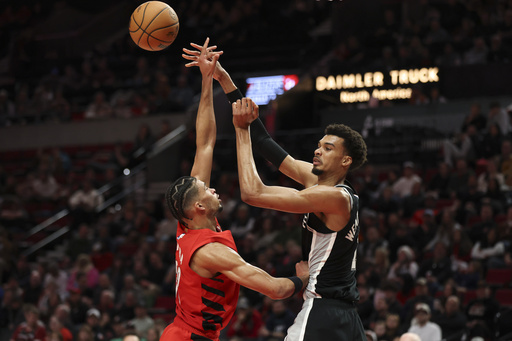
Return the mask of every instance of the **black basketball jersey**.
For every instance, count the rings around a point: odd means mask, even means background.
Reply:
[[[304,292],[304,298],[334,298],[349,301],[359,301],[359,294],[356,287],[356,257],[359,233],[359,219],[358,215],[359,205],[359,198],[351,187],[344,185],[335,185],[349,194],[351,202],[350,218],[346,226],[338,232],[331,231],[314,213],[305,214],[303,221],[302,243],[303,259],[309,262],[310,277],[308,285]]]

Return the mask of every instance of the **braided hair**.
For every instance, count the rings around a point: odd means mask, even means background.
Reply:
[[[181,223],[186,226],[188,225],[184,221],[184,219],[191,219],[185,215],[185,210],[196,196],[198,192],[196,185],[196,178],[189,176],[182,176],[172,183],[167,189],[165,195],[165,200],[169,209],[174,217]]]

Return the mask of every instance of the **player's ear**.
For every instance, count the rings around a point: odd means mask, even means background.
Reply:
[[[194,205],[194,209],[197,211],[204,211],[205,209],[205,207],[198,201],[196,201]]]
[[[343,167],[347,167],[351,165],[352,163],[352,157],[347,155],[342,158],[342,165]]]

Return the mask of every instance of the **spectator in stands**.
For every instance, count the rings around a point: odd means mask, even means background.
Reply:
[[[464,229],[459,225],[455,225],[450,238],[452,265],[455,272],[457,272],[467,268],[471,257],[471,250],[473,245],[465,229]]]
[[[442,241],[438,241],[434,246],[431,258],[425,259],[421,262],[418,274],[419,276],[426,277],[428,283],[429,289],[432,294],[436,293],[446,281],[447,279],[452,277],[452,264],[450,256],[447,251],[448,245]]]
[[[177,80],[177,84],[170,90],[169,95],[169,99],[171,99],[173,111],[183,111],[187,109],[193,102],[195,93],[192,87],[189,83],[186,75],[180,75]]]
[[[79,329],[77,335],[77,341],[97,341],[94,333],[90,326],[86,324],[83,324]]]
[[[295,314],[286,306],[286,302],[282,300],[276,300],[272,302],[272,309],[270,313],[266,318],[264,326],[262,326],[259,333],[262,338],[262,341],[277,341],[284,340],[286,333],[287,329],[292,325],[295,318]]]
[[[384,215],[384,218],[386,221],[390,213],[399,213],[400,209],[399,201],[397,199],[393,194],[393,190],[391,186],[388,186],[381,189],[380,193],[374,203],[373,207],[377,207],[380,214]]]
[[[263,321],[259,312],[251,306],[249,300],[245,297],[241,296],[238,302],[236,311],[228,327],[227,336],[230,341],[241,341],[247,339],[258,337],[260,329],[263,325]]]
[[[154,142],[154,138],[150,128],[147,124],[144,123],[139,126],[130,156],[130,162],[133,166],[145,159],[145,155],[150,151],[152,146]]]
[[[52,315],[49,320],[49,324],[48,325],[49,329],[48,332],[52,333],[56,333],[60,335],[60,341],[71,341],[73,340],[73,336],[71,331],[63,325],[61,321],[54,315]]]
[[[83,116],[87,119],[106,119],[112,117],[112,108],[108,102],[107,103],[105,92],[99,91],[95,93],[93,101],[88,105]]]
[[[406,273],[411,275],[414,278],[416,278],[419,268],[419,267],[415,260],[415,254],[412,248],[406,245],[402,245],[397,252],[397,260],[392,264],[387,277],[389,279],[396,279],[401,275]]]
[[[491,338],[494,336],[495,326],[494,322],[496,314],[499,310],[499,304],[491,295],[491,290],[488,284],[483,280],[479,281],[476,293],[476,298],[468,303],[466,307],[466,314],[468,322],[467,325],[468,329],[467,334],[467,339],[471,340],[472,337],[479,336],[485,338]]]
[[[89,327],[91,331],[94,336],[94,341],[100,341],[104,339],[104,331],[101,325],[100,326],[101,317],[101,313],[98,309],[94,308],[92,308],[87,311],[85,325]]]
[[[479,241],[483,240],[486,236],[489,230],[496,229],[497,225],[494,219],[494,209],[492,205],[489,201],[483,201],[480,208],[478,217],[476,222],[466,227],[469,229],[468,233],[471,240],[474,244]]]
[[[92,299],[93,295],[92,290],[97,285],[98,281],[99,274],[97,270],[94,266],[88,254],[79,254],[77,257],[73,267],[70,274],[68,282],[68,290],[78,287],[82,290],[81,294],[85,294],[83,291],[86,289],[90,289],[91,291],[88,296]],[[80,283],[79,275],[81,277],[85,277],[85,279],[83,287],[79,287]]]
[[[48,111],[48,118],[54,121],[59,122],[68,122],[71,118],[71,106],[68,100],[64,96],[62,88],[58,88],[55,92],[54,98],[50,101]]]
[[[107,289],[103,289],[101,292],[100,297],[98,303],[93,305],[102,313],[102,316],[108,316],[108,320],[109,320],[114,316],[115,310],[115,293],[113,290]]]
[[[498,128],[502,136],[508,136],[511,130],[510,121],[509,115],[505,109],[501,106],[500,102],[492,102],[489,106],[487,125],[487,129],[488,128],[494,125]]]
[[[20,324],[24,321],[23,312],[23,302],[21,294],[17,293],[15,289],[6,286],[3,296],[2,301],[0,308],[0,336],[3,339],[7,339],[11,336],[15,329]]]
[[[471,105],[469,114],[465,116],[461,129],[461,132],[467,132],[468,127],[472,125],[476,128],[477,132],[482,133],[486,129],[487,125],[487,117],[483,114],[481,104],[476,102]]]
[[[486,43],[484,37],[478,36],[473,39],[473,44],[472,48],[467,51],[464,55],[463,62],[465,64],[483,64],[487,63],[488,48]]]
[[[401,219],[398,214],[393,213],[388,216],[385,230],[380,233],[389,241],[389,254],[390,260],[393,264],[397,258],[398,250],[402,245],[415,246],[415,241],[411,235],[408,228]]]
[[[500,155],[501,151],[501,147],[503,139],[503,135],[497,122],[489,124],[486,130],[482,136],[482,146],[480,151],[481,155],[479,155],[488,159],[493,158]]]
[[[452,295],[448,297],[444,306],[444,311],[439,315],[434,318],[434,322],[438,324],[442,330],[442,334],[445,339],[455,338],[457,334],[460,339],[466,326],[466,315],[461,311],[460,306],[460,301],[459,297],[455,295]]]
[[[424,206],[425,198],[425,193],[422,186],[422,182],[415,182],[412,187],[411,193],[403,198],[402,205],[402,217],[406,219],[411,218],[416,211],[420,209]]]
[[[15,118],[16,112],[16,108],[14,103],[9,99],[9,95],[6,89],[0,89],[0,126],[4,126],[12,124],[12,123]]]
[[[55,282],[49,282],[45,287],[37,303],[37,306],[40,312],[41,319],[44,321],[49,321],[49,317],[54,314],[56,309],[62,302],[62,301],[57,291],[57,286]]]
[[[454,171],[451,176],[448,187],[451,192],[455,194],[458,193],[468,185],[469,179],[473,174],[474,176],[474,171],[470,168],[469,168],[466,160],[462,158],[458,158],[455,163],[455,167]]]
[[[364,265],[365,264],[370,264],[374,263],[375,259],[375,252],[379,247],[383,247],[387,248],[388,242],[381,236],[379,231],[376,226],[368,226],[363,233],[365,237],[358,247],[358,260],[362,261]]]
[[[414,321],[408,331],[409,333],[413,333],[418,335],[421,340],[442,340],[442,332],[440,327],[435,323],[430,321],[431,315],[431,310],[428,304],[422,303],[418,303],[415,307]]]
[[[398,338],[402,333],[401,323],[399,314],[398,314],[391,313],[386,316],[385,323],[386,332],[385,333],[386,340],[394,340]]]
[[[41,275],[38,270],[32,270],[30,275],[30,279],[28,285],[23,287],[23,303],[31,304],[37,307],[39,300],[43,293],[43,288]],[[39,311],[38,314],[39,316]]]
[[[241,238],[245,235],[253,230],[255,222],[255,218],[251,215],[250,208],[246,203],[240,203],[236,209],[234,218],[231,225],[230,225],[229,229],[233,235],[235,241]]]
[[[496,159],[492,158],[488,158],[486,161],[486,170],[479,175],[477,179],[477,185],[478,185],[477,189],[482,193],[487,193],[489,184],[489,181],[493,179],[497,181],[498,187],[498,191],[504,191],[508,190],[508,186],[505,183],[505,178],[503,174],[499,171]]]
[[[472,249],[471,254],[472,259],[476,260],[480,260],[485,266],[485,268],[492,268],[499,267],[499,264],[503,263],[505,252],[507,248],[507,241],[502,240],[498,239],[497,233],[497,228],[490,228],[482,239],[477,240],[474,245]]]
[[[167,240],[173,241],[176,236],[177,226],[177,221],[172,215],[169,210],[164,210],[165,218],[159,222],[157,224],[155,232],[155,238],[160,241],[169,241]]]
[[[423,277],[420,277],[415,281],[414,296],[410,298],[405,302],[403,311],[401,316],[404,323],[410,323],[413,318],[415,314],[415,308],[417,304],[421,303],[425,303],[432,308],[434,304],[434,300],[429,292],[427,279]]]
[[[415,183],[421,183],[422,181],[418,175],[414,173],[414,162],[408,161],[403,164],[403,172],[402,176],[398,178],[398,179],[392,186],[394,195],[395,195],[402,199],[411,194],[413,187]]]
[[[369,318],[369,325],[370,329],[374,330],[379,335],[376,325],[381,322],[385,321],[387,315],[390,313],[389,308],[389,304],[385,297],[381,296],[380,297],[376,295],[374,298],[374,309],[372,313]]]
[[[46,330],[45,326],[42,321],[39,320],[39,311],[34,305],[30,304],[25,304],[23,307],[23,312],[25,317],[25,321],[18,325],[15,330],[11,337],[10,341],[34,341],[45,340],[46,336]]]
[[[74,263],[76,261],[78,256],[82,254],[91,254],[93,244],[90,233],[89,225],[83,223],[79,225],[78,230],[75,236],[70,239],[67,246],[66,253]]]
[[[140,337],[146,338],[147,336],[148,330],[154,327],[154,322],[153,318],[149,316],[146,305],[140,302],[135,308],[135,317],[129,321],[134,325],[135,330]]]
[[[95,189],[90,181],[84,180],[80,189],[74,192],[69,199],[69,204],[73,218],[72,227],[76,227],[81,223],[91,224],[95,219],[96,213],[95,209],[104,202],[104,197]]]
[[[132,94],[128,91],[118,91],[113,95],[111,99],[112,113],[112,117],[116,118],[125,119],[131,118],[133,115],[131,104],[131,100]]]
[[[71,311],[69,304],[67,302],[59,305],[55,310],[54,315],[62,325],[73,333],[76,331],[73,322],[72,322],[70,313]]]
[[[501,150],[500,154],[498,158],[498,171],[504,175],[505,183],[507,186],[512,187],[512,141],[507,138],[502,141]]]
[[[454,139],[447,139],[443,141],[443,148],[444,162],[452,167],[454,160],[462,158],[468,160],[472,160],[475,158],[475,154],[473,145],[472,141],[467,133],[461,133],[457,133]]]
[[[444,209],[441,214],[440,224],[439,222],[438,228],[434,236],[425,247],[422,251],[429,253],[433,252],[435,245],[439,242],[443,242],[445,245],[450,246],[454,229],[461,229],[461,225],[455,221],[454,213],[450,210]]]
[[[58,190],[59,185],[51,173],[47,170],[39,170],[37,177],[33,181],[32,186],[34,193],[35,199],[44,201],[48,200],[52,200],[56,199],[56,195]]]

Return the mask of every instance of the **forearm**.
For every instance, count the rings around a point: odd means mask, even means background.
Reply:
[[[216,124],[213,105],[213,79],[210,77],[203,77],[202,84],[202,90],[196,121],[196,144],[198,149],[204,146],[214,144],[216,136]]]
[[[252,199],[258,196],[263,191],[264,185],[257,172],[253,156],[251,145],[251,137],[248,129],[236,128],[237,161],[239,177],[239,182],[242,200],[245,202],[250,203]]]
[[[225,94],[229,94],[238,89],[232,80],[229,74],[223,69],[222,70],[217,78],[217,80],[221,86]],[[241,95],[240,98],[236,98],[241,100],[242,96]]]

